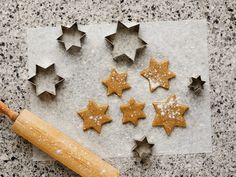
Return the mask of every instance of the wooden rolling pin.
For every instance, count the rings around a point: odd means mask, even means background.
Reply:
[[[1,113],[9,117],[14,123],[12,127],[12,130],[52,157],[83,177],[115,177],[119,176],[119,170],[115,168],[106,162],[89,150],[76,142],[57,129],[53,127],[49,124],[29,111],[28,110],[24,110],[19,114],[9,109],[4,103],[0,101],[0,113]]]

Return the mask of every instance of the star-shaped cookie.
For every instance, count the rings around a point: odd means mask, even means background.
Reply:
[[[112,120],[110,116],[106,115],[106,112],[108,108],[108,105],[103,105],[99,106],[93,101],[89,101],[87,108],[84,109],[79,112],[78,113],[78,114],[83,120],[84,121],[83,126],[83,130],[85,131],[89,129],[93,129],[98,133],[100,133],[103,124],[111,122]]]
[[[49,94],[53,96],[56,96],[56,86],[64,80],[61,76],[57,75],[55,71],[55,65],[53,64],[49,66],[45,68],[44,68],[38,65],[36,65],[36,74],[32,77],[28,79],[35,87],[36,89],[36,95],[39,96],[40,96],[45,93]]]
[[[134,146],[132,151],[135,153],[136,153],[137,156],[143,160],[151,155],[152,151],[152,146],[153,148],[154,144],[149,143],[147,139],[147,137],[145,137],[140,140],[135,140],[135,146]]]
[[[113,55],[113,59],[116,60],[123,58],[124,56],[131,60],[131,61],[135,61],[137,51],[139,51],[145,47],[147,43],[140,38],[139,37],[138,35],[139,31],[139,24],[129,27],[128,27],[119,21],[118,21],[116,33],[110,35],[105,37],[106,40],[111,44],[113,48],[112,55]]]
[[[61,26],[62,31],[62,35],[56,39],[61,43],[65,45],[64,46],[67,51],[74,47],[80,49],[81,47],[81,42],[82,38],[84,38],[86,34],[85,32],[78,30],[78,28],[77,23],[74,23],[71,27]]]
[[[158,87],[162,87],[166,89],[169,89],[169,81],[170,79],[175,77],[176,75],[168,69],[169,61],[167,60],[163,60],[159,61],[152,58],[149,63],[149,67],[141,71],[140,74],[147,79],[148,79],[149,83],[150,91],[152,92]]]
[[[114,69],[112,69],[112,70],[109,77],[108,78],[108,79],[102,81],[102,82],[107,88],[107,94],[108,96],[114,93],[120,97],[122,96],[123,91],[128,89],[131,88],[129,84],[128,84],[126,80],[127,80],[127,73],[119,73]]]
[[[196,77],[198,78],[191,77],[191,84],[188,86],[190,90],[192,90],[196,95],[200,94],[202,90],[204,87],[203,86],[205,83],[205,81],[202,81],[201,76]]]
[[[138,124],[138,120],[141,119],[145,118],[146,116],[144,112],[143,111],[143,110],[145,106],[145,104],[140,102],[136,102],[135,99],[131,98],[128,103],[129,104],[124,104],[120,106],[120,108],[123,114],[123,118],[122,121],[123,123],[127,123],[129,122],[133,124],[135,126],[139,125]]]
[[[184,118],[184,113],[188,110],[188,106],[187,105],[179,104],[176,99],[176,95],[172,95],[165,100],[166,101],[158,102],[154,102],[153,105],[156,111],[156,115],[153,121],[152,126],[154,127],[159,126],[163,126],[167,135],[170,135],[175,126],[182,127],[186,127],[186,122]]]

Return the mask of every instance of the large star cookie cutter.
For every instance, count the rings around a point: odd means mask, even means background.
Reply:
[[[35,86],[36,94],[38,96],[40,96],[46,94],[53,96],[56,96],[56,88],[60,83],[64,81],[64,78],[56,74],[55,70],[55,66],[56,65],[52,64],[45,68],[44,68],[38,65],[36,65],[36,71],[35,75],[28,79],[31,84]]]
[[[73,50],[73,49],[80,50],[82,46],[82,40],[86,35],[86,33],[78,29],[78,27],[77,23],[74,23],[71,27],[67,27],[62,25],[61,27],[62,33],[62,35],[57,38],[58,41],[63,44],[66,50],[66,51]]]
[[[122,59],[127,58],[133,62],[134,62],[138,52],[142,50],[142,49],[146,47],[147,43],[139,37],[139,24],[129,27],[128,27],[121,22],[119,21],[118,20],[116,32],[112,34],[105,37],[106,41],[112,46],[112,55],[114,60],[118,60]]]

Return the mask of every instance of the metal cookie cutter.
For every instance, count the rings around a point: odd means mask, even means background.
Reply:
[[[201,92],[203,88],[204,90],[204,86],[203,86],[205,83],[206,82],[201,80],[201,76],[199,75],[197,78],[191,77],[191,82],[189,86],[188,86],[191,91],[192,91],[197,95],[199,95]]]
[[[152,155],[152,146],[153,148],[154,144],[149,143],[147,139],[147,137],[144,137],[140,140],[135,140],[135,144],[136,143],[132,150],[135,154],[137,157],[141,159],[141,162],[145,162],[143,161],[145,160]]]
[[[82,40],[86,35],[86,33],[78,29],[77,23],[74,23],[71,27],[61,26],[62,31],[62,35],[56,39],[61,43],[64,44],[66,51],[68,51],[72,49],[81,49],[82,45],[81,46]]]
[[[38,65],[36,65],[36,74],[30,78],[28,79],[30,83],[34,85],[36,89],[36,95],[39,96],[43,95],[44,94],[48,94],[54,96],[56,96],[56,88],[58,85],[60,83],[64,81],[64,78],[56,74],[55,70],[55,66],[56,65],[52,64],[45,68],[44,68]]]
[[[128,27],[119,21],[118,20],[116,32],[112,34],[105,37],[106,41],[112,46],[112,55],[114,60],[117,60],[122,59],[125,57],[134,62],[137,54],[137,52],[146,47],[147,43],[140,38],[139,37],[138,35],[139,31],[139,27],[140,25],[138,24],[131,27]]]

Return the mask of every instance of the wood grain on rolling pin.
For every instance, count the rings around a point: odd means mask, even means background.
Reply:
[[[87,149],[77,143],[73,140],[38,117],[27,110],[23,110],[18,117],[12,127],[13,131],[27,140],[43,151],[69,168],[84,177],[115,177],[119,176],[119,171],[115,168],[109,164]]]

